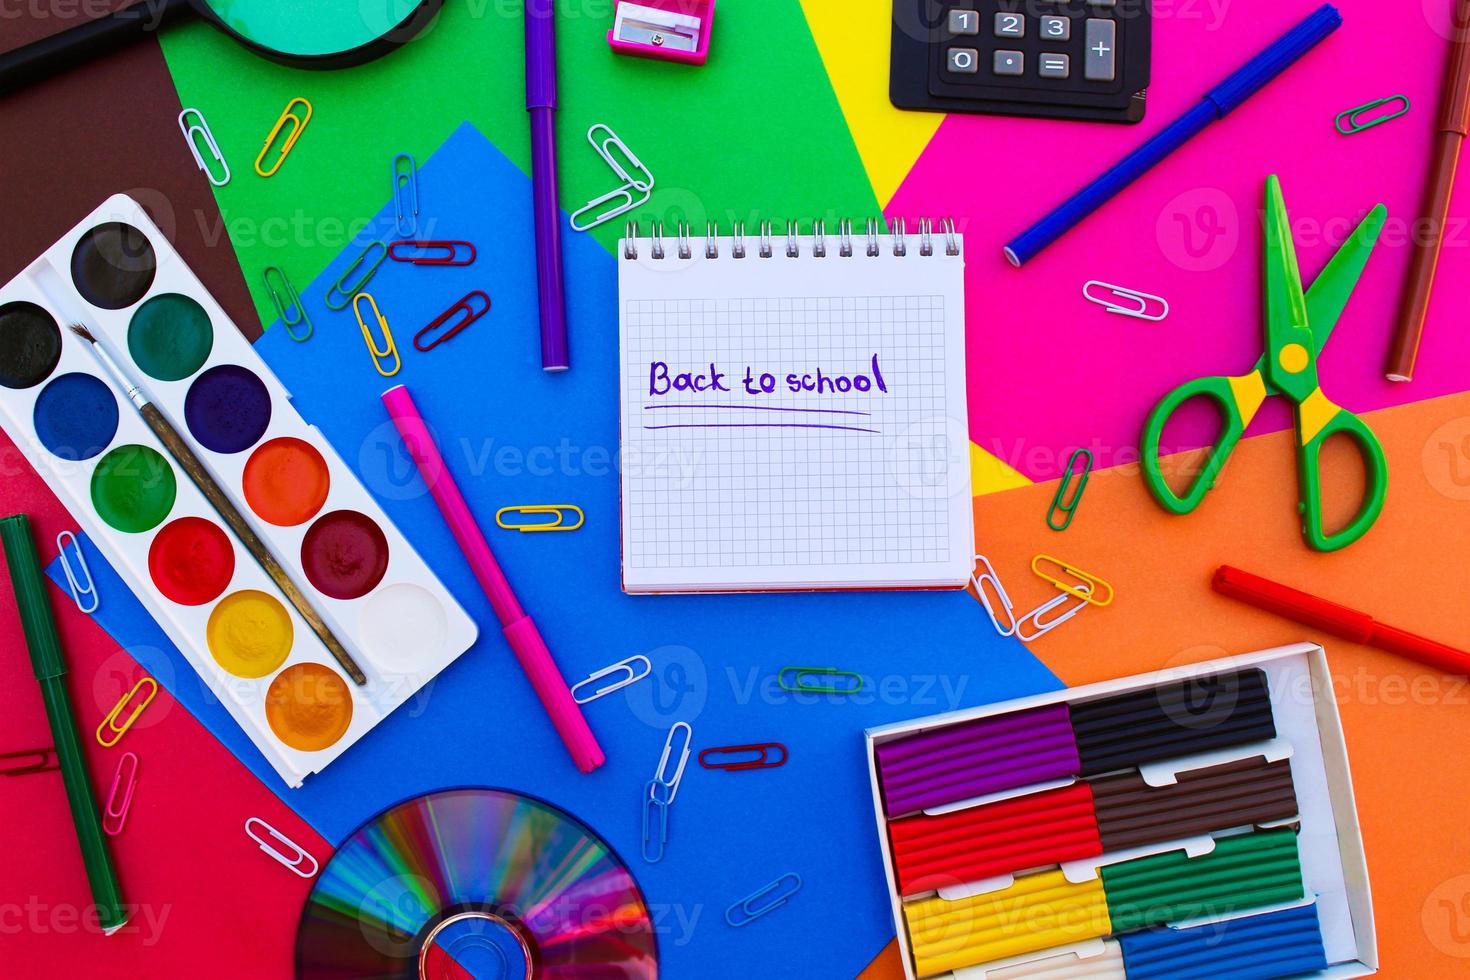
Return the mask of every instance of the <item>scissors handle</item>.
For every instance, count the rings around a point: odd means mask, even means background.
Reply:
[[[1143,435],[1141,458],[1145,482],[1160,505],[1174,514],[1185,515],[1197,509],[1208,491],[1213,488],[1225,461],[1234,450],[1265,394],[1259,373],[1241,377],[1205,377],[1182,385],[1166,396],[1149,415]],[[1180,496],[1169,486],[1161,471],[1159,442],[1166,424],[1183,403],[1197,397],[1212,401],[1220,410],[1223,428],[1203,465],[1184,494]]]
[[[1321,552],[1337,551],[1359,540],[1371,527],[1380,515],[1385,503],[1388,476],[1386,460],[1380,441],[1358,416],[1330,404],[1323,397],[1318,404],[1333,412],[1324,425],[1301,445],[1298,453],[1303,533],[1310,547]],[[1355,442],[1363,459],[1366,475],[1365,493],[1359,512],[1345,527],[1331,535],[1323,530],[1320,457],[1323,444],[1334,435],[1345,435]],[[1303,411],[1304,406],[1298,408],[1298,428],[1305,433]]]

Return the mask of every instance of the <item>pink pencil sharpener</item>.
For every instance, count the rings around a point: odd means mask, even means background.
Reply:
[[[705,64],[707,57],[715,0],[616,0],[614,25],[608,34],[609,45],[618,53],[698,65]]]

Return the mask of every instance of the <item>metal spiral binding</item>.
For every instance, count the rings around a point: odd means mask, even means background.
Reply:
[[[926,257],[934,255],[936,233],[933,219],[920,217],[917,221],[918,253]],[[908,255],[907,224],[903,217],[894,217],[891,224],[892,253],[896,258]],[[801,256],[801,233],[799,219],[786,221],[784,253],[789,259]],[[959,256],[958,233],[954,219],[940,218],[938,235],[943,235],[945,255]],[[678,259],[692,259],[693,249],[690,223],[677,222],[674,234]],[[879,218],[870,217],[865,220],[865,256],[874,257],[881,255]],[[764,220],[759,223],[758,256],[769,259],[774,256],[773,220]],[[842,257],[853,257],[853,220],[844,218],[838,224],[838,254]],[[812,223],[812,255],[820,259],[827,256],[825,219],[814,219]],[[639,223],[635,220],[627,222],[622,258],[638,260]],[[738,259],[746,258],[745,225],[744,221],[732,221],[731,257]],[[650,235],[651,256],[658,261],[665,257],[663,221],[653,221]],[[717,220],[707,220],[704,250],[705,259],[719,258]]]
[[[946,239],[946,254],[951,257],[959,256],[959,248],[957,230],[953,217],[946,217],[942,219],[942,225]]]

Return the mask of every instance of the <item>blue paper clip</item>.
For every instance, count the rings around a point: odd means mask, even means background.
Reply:
[[[400,237],[411,238],[417,230],[417,217],[419,213],[418,188],[415,159],[410,153],[399,153],[392,160],[393,197],[395,204],[395,227]]]
[[[784,905],[802,886],[801,876],[795,873],[786,873],[769,884],[752,893],[728,908],[725,912],[725,921],[732,927],[742,927],[771,912]],[[782,885],[788,882],[792,884],[785,890],[781,892]],[[756,902],[763,899],[770,899],[758,906],[753,906]]]
[[[327,291],[324,300],[326,306],[335,311],[345,310],[353,301],[353,297],[363,291],[387,256],[389,247],[381,240],[375,240],[366,246]],[[346,280],[355,275],[359,277],[349,285]],[[371,257],[375,249],[382,249],[375,259]],[[340,301],[334,299],[334,294],[340,297]]]
[[[650,780],[645,787],[642,818],[642,856],[646,863],[658,863],[664,856],[668,833],[668,804],[659,800],[655,792],[658,780]],[[653,828],[650,814],[656,812],[656,836],[651,832]],[[656,849],[649,846],[656,843]]]
[[[99,607],[100,602],[92,575],[75,533],[69,530],[58,533],[56,540],[62,569],[73,599],[78,608],[82,613],[90,615]],[[75,569],[68,555],[68,542],[75,557]]]

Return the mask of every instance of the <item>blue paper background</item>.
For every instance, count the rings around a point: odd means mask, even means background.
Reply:
[[[305,345],[272,327],[256,347],[290,390],[302,415],[322,430],[483,629],[480,641],[432,684],[301,789],[289,791],[89,542],[86,551],[103,599],[97,620],[273,790],[327,838],[337,842],[381,809],[410,796],[459,785],[501,786],[543,797],[575,814],[602,834],[635,872],[656,918],[665,976],[691,979],[757,970],[765,980],[856,975],[892,935],[861,740],[864,727],[1056,688],[1059,682],[1018,643],[994,635],[979,604],[959,592],[629,597],[619,589],[616,261],[596,240],[564,227],[573,368],[562,375],[540,371],[529,181],[475,129],[466,123],[420,169],[420,238],[463,238],[478,245],[478,261],[465,269],[384,263],[368,287],[396,334],[404,369],[391,380],[374,373],[353,313],[327,311],[322,296],[376,232],[392,240],[390,208],[302,294],[317,329]],[[399,382],[408,385],[509,577],[571,682],[637,652],[651,656],[654,676],[585,708],[609,762],[590,776],[577,773],[496,627],[495,618],[378,402],[381,392]],[[774,770],[726,773],[690,766],[671,813],[667,857],[654,866],[640,860],[640,800],[671,723],[692,724],[695,749],[772,740],[789,746],[789,764]],[[586,511],[586,526],[576,533],[525,535],[494,528],[493,513],[501,505],[574,502]],[[787,694],[775,684],[781,666],[816,664],[862,672],[867,689],[856,698]],[[473,288],[492,296],[492,312],[429,354],[412,349],[412,334]],[[785,872],[800,873],[805,885],[787,906],[745,929],[732,929],[722,920],[725,908]]]

